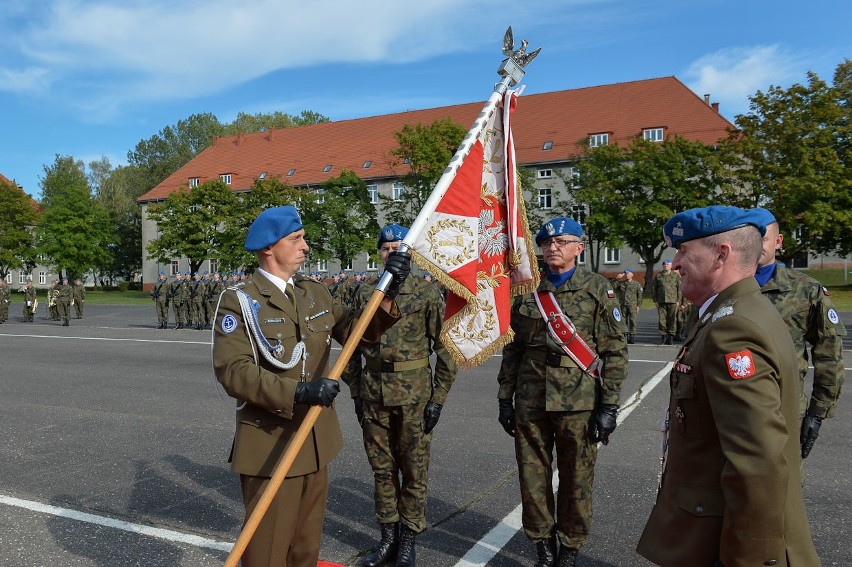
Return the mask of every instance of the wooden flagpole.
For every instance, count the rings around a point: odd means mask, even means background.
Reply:
[[[510,26],[504,36],[503,53],[508,56],[502,63],[498,71],[502,78],[495,86],[493,92],[436,185],[400,246],[400,251],[404,252],[408,250],[422,231],[430,216],[440,202],[495,108],[508,88],[519,83],[525,73],[524,68],[539,53],[540,48],[526,54],[526,39],[516,51]],[[236,567],[237,564],[279,489],[320,414],[323,406],[313,406],[308,411],[302,423],[279,460],[267,485],[252,513],[246,521],[223,567]],[[385,272],[342,349],[327,378],[339,379],[380,304],[392,280],[391,273]]]

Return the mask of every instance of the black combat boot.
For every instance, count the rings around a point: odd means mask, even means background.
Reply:
[[[630,344],[635,344],[634,334],[628,334],[627,343]]]
[[[414,567],[416,558],[415,543],[416,533],[405,525],[401,524],[400,528],[399,545],[396,567]]]
[[[577,549],[564,546],[560,546],[559,554],[558,556],[557,567],[576,567],[578,551]]]
[[[550,538],[536,542],[537,560],[534,567],[554,567],[556,558],[556,540],[555,536],[550,537]]]
[[[673,335],[670,334],[666,336],[666,339],[665,344],[668,345],[673,345],[673,339],[674,339]]]
[[[378,546],[371,551],[365,558],[363,562],[364,567],[377,567],[391,559],[395,559],[397,555],[399,541],[399,522],[393,523],[384,523],[380,524],[381,534],[381,539]]]

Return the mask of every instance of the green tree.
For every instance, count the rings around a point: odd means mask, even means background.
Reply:
[[[240,112],[232,123],[226,125],[223,130],[223,135],[228,136],[235,135],[239,133],[251,133],[262,132],[274,129],[280,129],[329,122],[329,118],[314,112],[305,110],[298,116],[291,115],[277,111],[270,114],[249,114]]]
[[[120,276],[128,280],[141,270],[142,264],[141,252],[142,246],[141,211],[136,199],[148,190],[145,185],[145,173],[137,166],[122,166],[112,169],[107,159],[103,157],[100,161],[90,163],[89,168],[90,172],[89,177],[95,192],[96,199],[108,214],[110,223],[114,230],[116,238],[111,248],[110,261],[99,268],[102,276],[112,281],[115,277]],[[96,175],[100,170],[106,173]]]
[[[148,206],[148,217],[157,224],[159,231],[158,237],[148,242],[147,250],[149,259],[154,259],[161,264],[169,262],[174,258],[187,257],[191,272],[197,272],[203,262],[208,259],[220,257],[223,247],[223,228],[232,212],[236,209],[238,201],[233,191],[220,179],[208,181],[189,190],[185,188],[171,193],[162,204]]]
[[[784,245],[779,257],[788,264],[796,255],[809,252],[849,254],[852,250],[852,178],[849,174],[850,98],[852,63],[847,59],[836,69],[834,86],[829,85],[812,72],[807,73],[807,85],[795,84],[787,89],[771,85],[766,92],[759,91],[750,98],[749,112],[735,118],[738,128],[724,144],[725,161],[738,180],[738,190],[730,194],[731,202],[746,206],[765,206],[774,213],[785,236]]]
[[[400,176],[400,181],[404,187],[404,193],[397,198],[380,195],[379,199],[383,204],[384,215],[389,221],[403,225],[410,226],[416,218],[467,133],[466,129],[451,119],[435,120],[431,125],[415,124],[406,124],[395,136],[399,145],[392,153],[395,158],[393,165],[397,167],[408,166],[408,171]]]
[[[37,212],[34,201],[14,183],[7,183],[0,181],[0,278],[5,278],[11,270],[19,269],[32,268],[36,263],[35,259],[37,254],[31,229],[36,224]]]
[[[45,175],[41,183],[44,212],[37,222],[36,231],[38,253],[46,257],[57,271],[70,279],[83,276],[87,272],[109,261],[109,250],[115,238],[105,210],[94,199],[89,186],[82,161],[76,161],[69,156],[56,156],[54,164],[44,167]]]
[[[307,208],[305,215],[307,237],[312,247],[312,258],[321,259],[336,258],[345,268],[362,250],[376,257],[376,238],[379,231],[376,206],[370,202],[370,196],[366,183],[355,175],[352,171],[344,168],[339,176],[328,180],[321,184],[322,189],[318,196],[318,206]]]

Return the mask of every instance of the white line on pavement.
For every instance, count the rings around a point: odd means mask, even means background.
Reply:
[[[518,505],[479,541],[456,563],[454,567],[481,567],[486,565],[508,542],[516,533],[522,529],[521,519],[522,505]],[[655,375],[630,397],[619,412],[617,423],[621,424],[640,403],[668,374],[673,364],[669,362]],[[558,478],[553,478],[554,491],[558,486]]]
[[[20,499],[0,494],[0,504],[22,508],[37,512],[103,526],[175,542],[216,550],[229,552],[233,547],[232,543],[218,541],[194,535],[114,519],[32,501]]]
[[[191,341],[177,340],[155,339],[141,339],[119,338],[91,337],[67,336],[44,335],[0,333],[0,336],[14,337],[37,338],[76,340],[107,341],[139,342],[158,343],[193,344],[211,345],[209,341]]]

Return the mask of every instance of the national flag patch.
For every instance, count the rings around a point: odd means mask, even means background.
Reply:
[[[829,290],[825,287],[823,285],[822,290],[823,294],[826,296],[830,296]]]
[[[725,355],[726,363],[730,377],[736,380],[741,380],[755,375],[755,367],[752,353],[748,350],[744,350],[739,352],[727,354]]]
[[[615,293],[614,290],[608,288],[607,293],[608,298],[613,298],[615,297]]]

